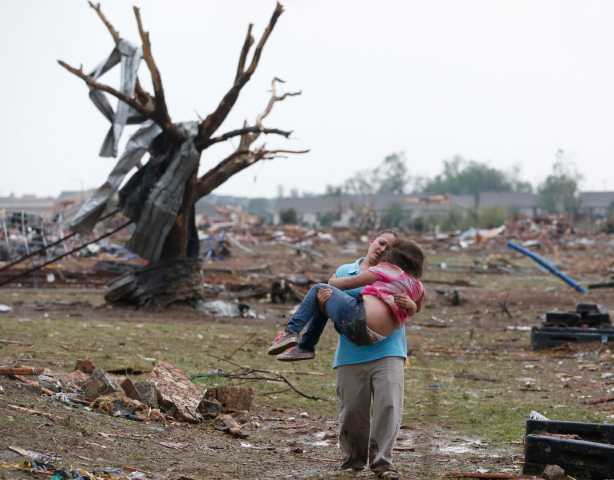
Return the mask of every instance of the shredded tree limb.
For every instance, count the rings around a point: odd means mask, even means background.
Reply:
[[[283,136],[287,138],[291,135],[292,131],[284,131],[277,129],[265,128],[261,126],[253,126],[251,127],[246,127],[239,129],[231,131],[202,143],[203,147],[206,148],[212,144],[221,142],[233,137],[240,136],[251,133],[277,134]]]
[[[262,36],[254,52],[251,63],[248,69],[243,71],[248,51],[251,44],[251,29],[249,29],[247,38],[242,49],[237,75],[234,85],[230,89],[219,104],[215,111],[206,117],[204,121],[201,123],[199,139],[206,142],[221,125],[238,99],[239,94],[244,85],[249,81],[257,66],[264,46],[272,31],[279,17],[283,12],[283,7],[278,2],[269,23]]]

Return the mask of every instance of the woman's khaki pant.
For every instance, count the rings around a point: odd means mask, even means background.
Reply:
[[[392,462],[393,449],[401,425],[404,394],[404,359],[400,357],[385,357],[377,360],[356,364],[339,366],[337,374],[337,393],[340,398],[339,437],[342,460],[341,469],[363,469],[368,461],[370,469],[378,475],[386,471],[397,471]]]

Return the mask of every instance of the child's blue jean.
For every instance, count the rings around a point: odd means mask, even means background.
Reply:
[[[317,293],[322,289],[332,289],[332,294],[325,306],[328,316],[333,322],[336,331],[358,345],[363,345],[371,343],[368,334],[366,319],[366,312],[361,294],[355,298],[336,288],[325,284],[319,284],[311,288],[299,307],[287,324],[286,330],[298,336],[305,325],[309,324],[299,343],[299,347],[308,351],[315,351],[315,346],[318,342],[328,318],[320,311],[317,299]]]

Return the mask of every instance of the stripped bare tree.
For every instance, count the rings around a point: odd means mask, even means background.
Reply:
[[[275,77],[272,82],[272,95],[265,110],[257,116],[254,124],[214,136],[234,106],[242,89],[256,71],[264,47],[283,9],[279,2],[248,64],[248,57],[254,42],[250,23],[240,54],[234,83],[214,111],[198,122],[174,123],[169,115],[160,73],[153,58],[149,34],[144,29],[139,9],[134,9],[142,46],[134,45],[122,38],[102,12],[100,5],[89,2],[111,34],[116,46],[111,55],[89,74],[62,61],[57,61],[66,69],[85,81],[90,91],[90,98],[112,124],[101,151],[101,156],[116,156],[118,142],[124,125],[132,123],[142,124],[140,128],[129,140],[126,148],[106,183],[87,201],[72,223],[73,231],[90,233],[127,173],[138,168],[119,193],[122,213],[134,221],[136,228],[126,247],[149,261],[148,266],[134,275],[119,279],[107,288],[108,299],[160,308],[173,301],[198,298],[202,284],[198,260],[198,239],[195,228],[194,204],[237,173],[260,161],[273,159],[285,153],[305,153],[309,151],[267,150],[266,144],[254,145],[261,135],[279,135],[288,138],[292,132],[263,126],[263,122],[276,103],[302,92],[278,94],[276,86],[283,81]],[[215,144],[234,138],[240,136],[240,143],[233,153],[198,178],[199,162],[202,151]],[[99,82],[98,78],[121,61],[122,82],[119,90]],[[140,59],[147,64],[152,79],[153,96],[142,87],[137,75]],[[105,93],[118,99],[117,110],[112,110]],[[149,162],[142,166],[140,160],[146,152],[150,154]]]

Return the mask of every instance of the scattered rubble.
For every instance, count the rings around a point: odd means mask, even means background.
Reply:
[[[120,391],[121,387],[115,377],[107,373],[99,367],[84,383],[81,388],[87,394],[89,398],[96,399],[101,396],[112,393],[116,393]]]
[[[72,386],[76,387],[80,389],[87,380],[89,376],[80,370],[75,370],[75,371],[67,375],[60,379],[60,383],[61,382],[65,388]]]
[[[96,370],[96,366],[92,361],[90,357],[87,357],[83,360],[77,360],[75,371],[80,371],[86,374],[90,374],[92,373]]]
[[[229,412],[244,411],[250,411],[254,397],[254,389],[250,386],[227,386],[225,387],[208,388],[203,397],[208,400],[216,400],[221,406],[223,411]]]
[[[150,379],[155,385],[157,389],[160,405],[179,421],[186,421],[192,423],[198,423],[202,420],[202,416],[198,412],[198,408],[204,393],[204,389],[195,385],[178,369],[172,365],[162,361],[158,361],[150,375]]]

